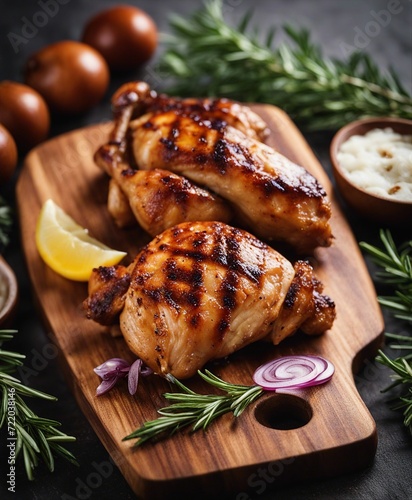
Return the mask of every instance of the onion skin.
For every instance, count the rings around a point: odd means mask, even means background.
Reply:
[[[334,373],[334,365],[329,361],[319,356],[307,355],[292,355],[279,358],[260,366],[255,372],[253,376],[254,382],[265,390],[270,391],[274,391],[280,389],[296,389],[309,387],[327,382],[331,379]]]
[[[110,78],[109,68],[101,55],[93,48],[83,43],[72,41],[61,41],[45,47],[30,57],[27,62],[25,70],[25,82],[39,92],[44,98],[52,111],[62,114],[71,115],[80,114],[89,110],[101,101],[108,87]]]
[[[9,132],[4,126],[0,124],[0,184],[8,182],[11,178],[15,170],[17,164],[18,156],[17,147],[15,142],[13,138]]]
[[[122,5],[104,10],[92,17],[86,25],[81,40],[93,47],[102,54],[112,71],[127,71],[136,69],[150,59],[157,48],[158,36],[156,24],[150,16],[140,9],[132,6]]]
[[[47,138],[50,126],[50,116],[49,109],[44,99],[38,92],[26,85],[17,82],[4,80],[0,84],[0,121],[12,136],[18,148],[21,152],[25,152],[38,144]]]

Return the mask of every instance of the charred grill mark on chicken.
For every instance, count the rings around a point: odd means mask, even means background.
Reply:
[[[175,241],[171,244],[163,244],[158,247],[158,251],[163,253],[167,256],[161,269],[163,276],[160,287],[151,288],[139,274],[133,278],[145,297],[155,303],[165,302],[177,311],[184,308],[188,316],[188,321],[193,325],[197,325],[201,319],[198,308],[203,305],[204,283],[205,275],[211,266],[217,269],[221,276],[221,283],[216,293],[217,302],[220,312],[220,318],[216,326],[216,334],[221,341],[230,324],[232,311],[239,306],[237,290],[240,277],[246,278],[258,289],[262,276],[262,272],[258,266],[244,262],[240,255],[242,232],[234,228],[230,228],[230,235],[221,233],[221,226],[215,223],[214,230],[214,236],[212,245],[206,234],[201,232],[197,233],[189,248],[180,240],[181,232],[178,227],[174,231]],[[138,260],[141,265],[150,257],[150,253],[143,249]],[[264,252],[268,247],[262,243],[259,250]]]

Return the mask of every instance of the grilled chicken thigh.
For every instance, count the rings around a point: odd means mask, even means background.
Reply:
[[[331,327],[335,316],[333,300],[320,294],[321,286],[313,275],[313,269],[306,263],[298,262],[296,269],[284,257],[249,233],[222,223],[205,221],[180,224],[165,231],[144,247],[128,268],[120,266],[95,269],[89,283],[89,297],[84,301],[87,317],[103,324],[110,324],[119,319],[122,333],[131,350],[157,373],[164,375],[170,373],[178,378],[187,378],[193,375],[210,360],[223,357],[255,341],[269,337],[275,344],[307,324],[309,334],[320,334]]]
[[[268,133],[264,122],[246,106],[223,99],[180,99],[156,95],[144,82],[129,83],[120,88],[113,98],[116,121],[110,141],[99,149],[95,156],[96,161],[109,175],[116,176],[114,164],[125,163],[131,168],[150,171],[156,169],[168,170],[182,176],[212,193],[216,193],[229,202],[235,209],[237,223],[263,239],[285,242],[299,252],[311,252],[316,246],[330,246],[332,239],[330,224],[330,204],[322,187],[311,174],[262,142]],[[136,206],[119,181],[120,188],[129,200],[133,213]],[[229,220],[219,215],[222,208],[218,206],[216,220]],[[181,219],[174,222],[190,220],[181,212]]]

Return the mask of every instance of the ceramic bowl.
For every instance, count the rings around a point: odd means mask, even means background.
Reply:
[[[345,201],[351,207],[358,213],[381,224],[392,225],[398,225],[407,223],[411,220],[412,214],[412,201],[408,202],[396,200],[391,200],[368,192],[360,187],[353,184],[347,177],[344,170],[340,166],[337,158],[337,154],[341,145],[354,135],[363,135],[372,129],[381,128],[391,128],[397,133],[404,135],[412,135],[412,120],[392,118],[383,118],[381,117],[358,120],[350,123],[339,130],[332,140],[330,148],[330,154],[333,172],[338,190]]]
[[[9,326],[13,318],[16,309],[18,298],[18,286],[16,276],[11,268],[4,259],[0,255],[0,328],[4,328]]]

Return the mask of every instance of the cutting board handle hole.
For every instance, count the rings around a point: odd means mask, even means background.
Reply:
[[[262,425],[269,428],[281,430],[289,430],[302,427],[308,423],[311,419],[313,414],[312,409],[308,402],[301,398],[290,394],[275,394],[260,402],[255,409],[255,419]]]

